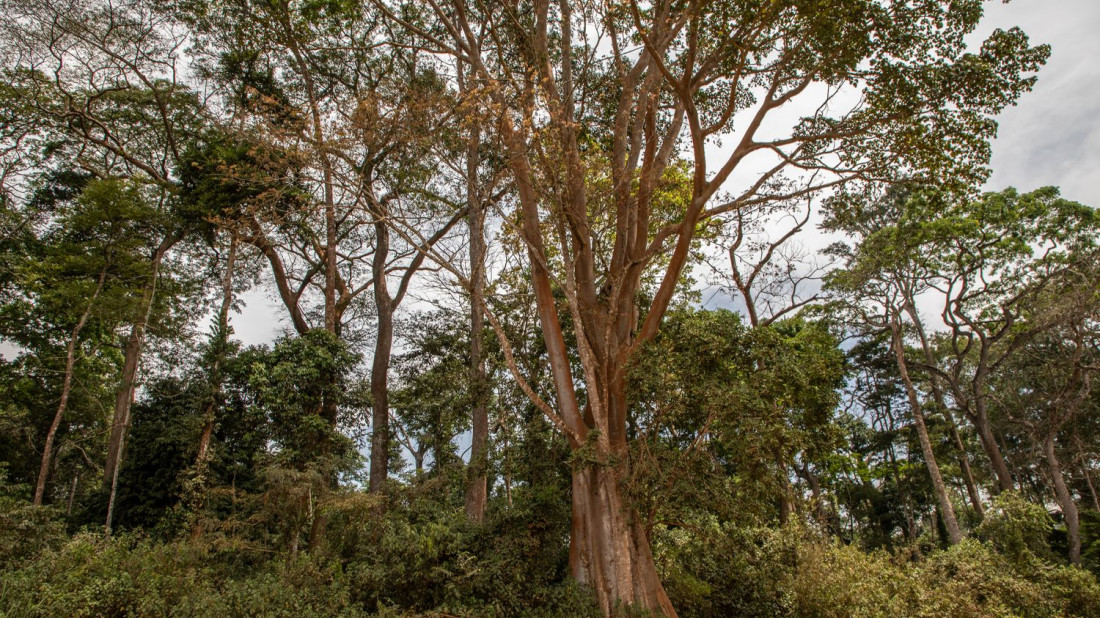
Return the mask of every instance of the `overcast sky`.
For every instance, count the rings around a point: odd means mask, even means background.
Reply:
[[[1093,206],[1100,206],[1100,0],[1019,0],[1006,4],[995,0],[985,4],[986,16],[971,41],[976,46],[996,28],[1021,27],[1030,37],[1033,44],[1046,43],[1052,46],[1051,56],[1033,91],[1022,96],[1018,104],[1006,110],[999,119],[999,134],[993,144],[992,175],[986,187],[990,191],[1012,186],[1025,191],[1048,185],[1060,186],[1065,197]],[[256,289],[243,296],[247,305],[242,314],[232,317],[236,335],[247,344],[268,342],[286,329],[285,310],[267,289]],[[818,244],[807,238],[809,246]]]
[[[1022,27],[1034,43],[1046,43],[1052,46],[1051,58],[1042,70],[1034,90],[1024,95],[1016,106],[1005,110],[999,119],[1000,129],[993,147],[992,176],[986,188],[996,191],[1011,185],[1025,191],[1050,184],[1060,187],[1065,197],[1096,207],[1100,205],[1100,0],[1017,0],[1006,5],[999,2],[987,2],[985,20],[977,35],[983,37],[996,28]]]

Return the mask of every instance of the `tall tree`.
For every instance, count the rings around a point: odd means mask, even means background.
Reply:
[[[857,329],[888,332],[892,351],[906,395],[923,456],[935,493],[939,512],[945,524],[949,542],[958,544],[962,536],[951,500],[938,463],[926,422],[923,401],[914,384],[906,357],[905,333],[902,317],[915,299],[929,289],[934,272],[925,258],[928,240],[920,219],[897,215],[896,203],[907,201],[896,193],[883,199],[886,205],[877,204],[862,208],[848,209],[834,202],[833,215],[828,222],[828,227],[843,230],[856,238],[856,246],[834,245],[831,250],[845,259],[844,267],[828,274],[828,285],[843,301],[851,321]]]
[[[1100,336],[1096,328],[1100,308],[1098,292],[1096,234],[1078,239],[1085,242],[1055,262],[1057,271],[1049,289],[1030,303],[1021,319],[1039,332],[1011,356],[993,379],[991,399],[1009,423],[1023,427],[1028,439],[1039,453],[1054,491],[1054,497],[1062,512],[1069,544],[1069,561],[1080,565],[1082,544],[1078,504],[1066,479],[1070,474],[1059,455],[1071,442],[1067,432],[1087,410],[1092,392],[1092,374],[1100,369],[1098,347]],[[1096,219],[1094,211],[1089,218]]]
[[[573,472],[573,523],[570,564],[574,577],[593,589],[605,614],[621,601],[668,615],[676,615],[658,579],[645,529],[631,514],[619,488],[627,467],[625,368],[636,347],[654,337],[679,285],[701,225],[718,215],[758,203],[800,196],[854,178],[883,177],[910,167],[957,180],[979,178],[994,126],[991,116],[1032,85],[1023,74],[1041,65],[1048,49],[1030,47],[1022,31],[996,32],[977,54],[966,54],[964,40],[982,14],[978,2],[876,4],[846,0],[826,5],[684,2],[635,3],[511,2],[494,9],[457,0],[431,4],[427,22],[420,7],[392,7],[379,0],[392,21],[419,35],[425,44],[473,67],[487,107],[494,110],[518,200],[513,227],[526,252],[555,387],[555,406],[539,398],[537,404],[576,449],[590,448],[595,454]],[[674,208],[656,208],[670,182],[685,132],[691,155],[686,190]],[[764,122],[797,100],[816,110],[780,137],[765,137]],[[736,171],[758,162],[766,169],[719,204],[713,200]],[[829,104],[847,87],[861,93],[858,104],[836,115]],[[575,340],[581,376],[575,381],[565,331]],[[785,171],[811,171],[803,183],[783,183]],[[733,146],[718,152],[707,145],[722,136]],[[639,295],[649,297],[641,312],[635,310]]]
[[[149,274],[140,252],[144,225],[155,216],[155,210],[149,206],[150,195],[145,186],[119,181],[91,181],[75,200],[58,204],[55,215],[42,239],[39,251],[25,257],[19,269],[24,298],[40,315],[61,315],[67,337],[65,362],[58,406],[46,434],[42,451],[42,462],[36,485],[34,504],[42,504],[54,451],[55,438],[63,420],[71,394],[74,371],[89,320],[96,320],[101,334],[110,333],[117,324],[131,318],[134,310],[126,298],[134,292],[134,284]]]
[[[27,118],[21,130],[4,137],[23,143],[45,146],[45,160],[56,159],[100,177],[138,178],[156,185],[164,192],[159,201],[163,217],[146,231],[146,256],[151,270],[139,293],[139,308],[132,316],[116,398],[104,472],[104,483],[113,485],[126,434],[147,331],[167,253],[186,235],[170,214],[172,203],[169,194],[175,185],[174,171],[187,144],[203,121],[202,105],[179,80],[180,50],[184,37],[165,17],[148,4],[134,1],[111,3],[44,0],[10,0],[1,7],[10,18],[4,22],[4,43],[0,49],[5,61],[6,101]]]

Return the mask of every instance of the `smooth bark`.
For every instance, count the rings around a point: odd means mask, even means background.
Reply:
[[[970,501],[979,519],[984,517],[984,508],[970,464],[968,453],[962,440],[954,415],[948,407],[939,376],[932,372],[929,376],[934,401],[943,413],[948,426],[952,441],[957,450],[959,462]],[[936,367],[936,360],[922,323],[915,309],[915,303],[913,297],[907,297],[906,302],[906,311],[914,325],[921,344],[925,362],[930,367]]]
[[[948,539],[951,544],[957,544],[962,538],[955,512],[942,477],[930,439],[919,397],[909,375],[907,363],[905,358],[900,321],[895,314],[892,319],[891,326],[893,344],[898,368],[905,387],[922,451],[931,479],[939,510],[948,534]]]
[[[119,389],[116,394],[114,411],[104,469],[104,483],[113,487],[115,481],[116,469],[121,459],[124,440],[130,424],[130,412],[136,385],[136,378],[142,357],[145,334],[155,298],[161,263],[165,254],[179,239],[171,232],[154,251],[151,260],[151,272],[147,285],[142,289],[137,318],[131,326],[131,330],[124,351],[124,360]]]
[[[76,355],[76,349],[79,343],[80,334],[87,322],[94,304],[103,289],[109,265],[107,261],[100,273],[95,290],[89,300],[71,333],[66,350],[66,362],[59,404],[46,436],[33,502],[34,506],[40,506],[43,501],[47,479],[52,461],[54,443],[57,432],[66,410],[71,391]]]
[[[471,269],[470,292],[470,338],[469,383],[471,391],[472,413],[472,434],[470,464],[468,469],[465,502],[466,517],[470,520],[478,523],[484,520],[488,494],[487,481],[489,424],[488,417],[486,367],[482,351],[482,333],[484,329],[485,255],[484,221],[485,215],[478,189],[477,174],[479,131],[473,129],[467,147],[467,199],[470,241],[469,246]]]
[[[1081,542],[1079,516],[1077,505],[1065,481],[1055,447],[1055,435],[1052,433],[1047,435],[1042,444],[1042,449],[1049,473],[1054,486],[1056,499],[1061,508],[1069,542],[1069,561],[1076,566],[1081,564]]]
[[[573,471],[572,479],[572,519],[570,553],[570,567],[572,575],[578,582],[593,589],[605,615],[614,615],[619,600],[660,612],[666,616],[677,616],[657,574],[648,538],[642,524],[633,517],[623,499],[619,486],[621,481],[620,472],[616,467],[596,464]]]
[[[372,442],[369,477],[369,492],[374,493],[382,492],[388,475],[389,459],[389,442],[388,373],[392,349],[394,302],[388,291],[386,268],[390,250],[388,229],[381,219],[382,213],[374,213],[379,220],[376,224],[375,252],[373,257],[374,293],[377,316],[377,326],[375,347],[371,373]]]

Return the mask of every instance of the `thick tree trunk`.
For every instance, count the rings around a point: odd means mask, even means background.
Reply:
[[[1081,565],[1081,541],[1078,509],[1072,495],[1067,487],[1055,449],[1055,436],[1052,432],[1044,439],[1042,445],[1043,451],[1051,478],[1054,485],[1056,498],[1062,510],[1069,543],[1069,561],[1075,565]]]
[[[469,140],[467,156],[467,186],[469,215],[471,278],[470,296],[471,300],[469,379],[472,398],[472,439],[465,500],[465,509],[468,520],[479,522],[483,521],[487,504],[487,478],[489,423],[488,418],[486,372],[485,362],[482,353],[482,334],[484,327],[484,264],[485,258],[484,213],[477,190],[477,148],[479,140],[476,130]]]
[[[33,502],[34,506],[40,506],[43,501],[46,483],[52,459],[54,442],[70,396],[75,362],[76,352],[80,334],[87,321],[94,303],[102,291],[109,266],[105,265],[99,276],[97,285],[85,308],[71,334],[67,347],[66,362],[60,399],[55,415],[47,432]]]
[[[937,462],[927,429],[920,401],[909,375],[904,353],[900,322],[896,317],[892,322],[893,345],[898,368],[906,390],[923,455],[930,475],[939,510],[948,534],[948,539],[951,544],[956,544],[963,538]]]
[[[617,603],[623,603],[675,618],[676,614],[658,577],[648,538],[642,524],[633,515],[625,504],[620,489],[620,476],[615,467],[595,465],[573,471],[572,479],[572,522],[570,556],[570,571],[576,580],[592,589],[604,614],[613,616]]]
[[[595,255],[588,221],[584,176],[572,124],[562,124],[566,174],[572,181],[563,191],[561,205],[564,212],[556,231],[565,264],[564,290],[588,397],[582,410],[577,395],[570,354],[559,317],[540,220],[539,201],[527,156],[528,145],[509,119],[500,123],[501,137],[508,150],[520,207],[522,234],[528,253],[532,286],[558,407],[554,410],[524,382],[526,393],[566,437],[573,449],[595,448],[602,457],[623,461],[626,455],[627,407],[624,374],[632,349],[655,336],[690,252],[691,233],[679,235],[645,321],[639,329],[635,293],[639,288],[645,257],[649,189],[661,173],[643,174],[633,215],[623,201],[617,221],[619,231],[611,262],[608,295],[602,301],[595,274]],[[578,581],[591,587],[605,615],[611,615],[620,601],[641,610],[672,616],[676,615],[656,573],[648,536],[623,499],[619,485],[624,471],[600,464],[573,472],[573,518],[570,555],[571,572]],[[706,198],[700,195],[691,201],[682,228],[693,230]]]

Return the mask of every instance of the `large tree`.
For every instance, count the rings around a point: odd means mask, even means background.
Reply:
[[[420,36],[423,43],[473,68],[482,104],[494,113],[519,204],[507,222],[526,252],[554,383],[554,402],[536,402],[576,450],[587,453],[573,471],[572,574],[593,589],[606,614],[620,601],[675,616],[657,575],[644,526],[633,515],[618,485],[628,473],[625,367],[639,345],[653,338],[676,292],[701,228],[718,215],[756,204],[806,195],[852,179],[888,178],[906,169],[957,182],[980,178],[995,124],[991,117],[1027,89],[1049,50],[1030,46],[1020,30],[994,32],[978,53],[967,53],[964,38],[978,25],[980,2],[870,2],[859,0],[796,3],[732,2],[507,2],[490,6],[457,0],[419,5],[391,5],[378,1],[393,21]],[[686,189],[671,207],[658,207],[679,169],[687,174]],[[791,127],[773,120],[789,110],[806,110]],[[567,338],[576,342],[577,364],[572,364]]]

